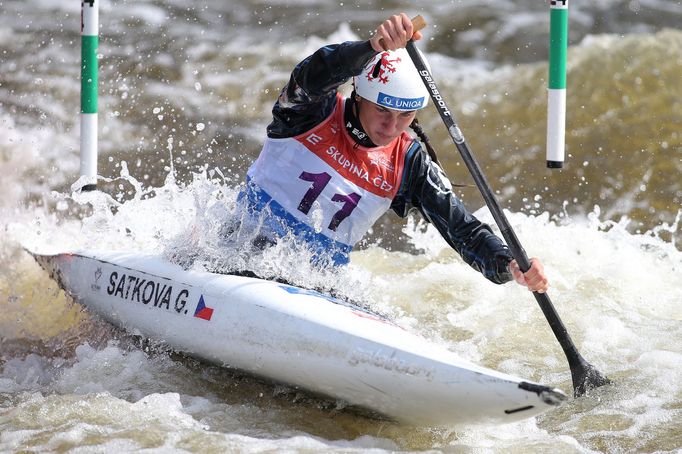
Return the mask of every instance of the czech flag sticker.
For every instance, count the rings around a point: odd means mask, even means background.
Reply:
[[[214,310],[215,309],[207,307],[204,300],[203,295],[201,295],[200,299],[195,311],[194,316],[195,317],[210,321]]]

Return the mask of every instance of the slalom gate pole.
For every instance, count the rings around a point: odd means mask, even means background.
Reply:
[[[98,99],[98,64],[97,59],[99,18],[98,7],[99,0],[81,0],[81,90],[80,139],[80,172],[83,182],[82,191],[96,190],[97,184],[97,177],[98,115],[97,111]]]
[[[549,53],[548,96],[546,164],[547,168],[554,169],[562,168],[564,164],[565,144],[566,98],[566,69],[568,37],[568,0],[550,0],[550,30]]]

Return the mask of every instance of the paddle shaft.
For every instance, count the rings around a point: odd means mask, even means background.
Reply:
[[[406,48],[444,123],[495,220],[504,238],[521,270],[525,272],[531,267],[530,260],[503,212],[485,176],[470,150],[463,135],[424,62],[413,41],[409,41]],[[534,296],[561,346],[567,358],[571,370],[575,395],[580,396],[588,389],[608,383],[608,379],[604,377],[592,366],[583,359],[574,344],[547,294],[543,293],[533,292]]]

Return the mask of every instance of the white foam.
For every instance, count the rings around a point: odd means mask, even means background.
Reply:
[[[54,379],[54,371],[52,366],[48,360],[36,354],[31,354],[23,358],[11,358],[4,362],[0,376],[0,393],[36,392],[40,390]]]
[[[76,362],[70,367],[62,372],[59,377],[53,385],[56,392],[64,394],[79,394],[109,393],[116,396],[134,399],[144,398],[145,392],[156,380],[150,368],[149,359],[145,353],[139,350],[134,350],[127,352],[117,347],[115,343],[111,343],[103,349],[97,350],[86,344],[76,347]]]

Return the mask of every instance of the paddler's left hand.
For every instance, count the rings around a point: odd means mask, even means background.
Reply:
[[[531,291],[541,293],[545,293],[549,287],[549,282],[544,272],[544,268],[539,259],[535,258],[530,259],[531,266],[526,273],[522,273],[519,266],[515,260],[512,260],[509,265],[509,268],[516,282],[526,287]]]

